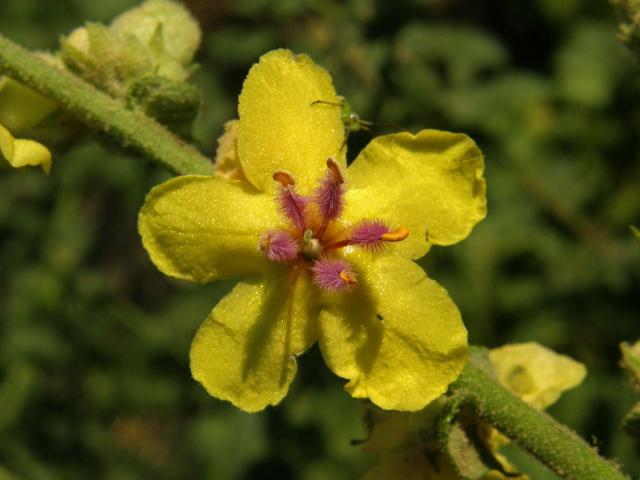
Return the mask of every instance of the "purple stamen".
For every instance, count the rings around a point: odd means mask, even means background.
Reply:
[[[327,165],[329,170],[320,183],[320,187],[314,192],[314,199],[319,208],[322,217],[325,223],[331,220],[337,219],[341,214],[344,208],[344,202],[343,198],[345,191],[344,182],[338,166],[334,159],[328,158]]]
[[[348,291],[352,290],[357,284],[356,276],[352,269],[351,265],[342,260],[329,260],[325,258],[321,258],[315,262],[311,269],[314,275],[314,282],[320,287],[334,293]]]
[[[286,186],[282,186],[280,190],[278,199],[281,210],[284,216],[288,219],[297,227],[299,231],[303,232],[305,228],[304,211],[308,202],[307,198],[297,193],[293,185]]]
[[[281,230],[274,230],[266,233],[260,238],[260,249],[262,250],[269,260],[280,263],[284,263],[292,261],[298,257],[299,251],[299,243],[289,232]]]
[[[349,244],[360,246],[371,251],[376,251],[384,247],[385,242],[382,238],[382,236],[390,232],[389,227],[381,220],[365,220],[354,226],[352,230],[349,239]]]

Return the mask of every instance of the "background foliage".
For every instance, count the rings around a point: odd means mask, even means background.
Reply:
[[[618,342],[638,337],[638,297],[640,290],[640,247],[628,230],[629,224],[640,223],[639,67],[635,59],[615,40],[615,14],[605,2],[533,0],[527,2],[460,0],[332,1],[194,0],[187,2],[206,30],[195,81],[202,88],[206,101],[193,135],[205,151],[212,152],[224,121],[235,116],[236,99],[249,66],[265,51],[282,46],[308,53],[333,74],[337,88],[366,119],[416,129],[427,127],[468,132],[486,154],[490,215],[465,242],[453,248],[433,250],[422,263],[432,276],[445,285],[462,311],[472,342],[494,347],[507,342],[535,340],[584,362],[590,371],[586,384],[564,397],[550,412],[599,446],[601,453],[619,459],[634,478],[640,475],[640,449],[618,427],[634,399],[618,366]],[[0,479],[268,478],[334,479],[358,477],[373,459],[349,443],[366,435],[359,421],[359,406],[342,391],[342,382],[327,371],[316,349],[303,357],[293,389],[281,407],[251,416],[209,397],[188,375],[188,346],[196,328],[215,300],[231,288],[230,282],[198,287],[169,279],[153,269],[136,234],[136,216],[147,189],[169,176],[157,166],[132,161],[100,142],[86,141],[56,158],[50,178],[33,168],[0,173]],[[137,1],[121,0],[106,2],[25,0],[3,0],[0,32],[33,49],[56,49],[58,37],[88,20],[105,22]],[[514,457],[538,479],[555,478],[516,452]],[[370,139],[366,133],[350,137],[350,152],[356,152]]]

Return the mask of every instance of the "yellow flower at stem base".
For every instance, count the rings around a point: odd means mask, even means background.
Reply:
[[[156,266],[167,275],[196,282],[243,276],[233,290],[218,303],[198,331],[191,348],[191,373],[211,394],[251,413],[282,401],[296,373],[296,358],[318,341],[325,362],[337,375],[349,380],[346,389],[354,397],[367,398],[384,409],[416,411],[440,395],[459,374],[467,357],[467,335],[458,310],[444,289],[412,261],[423,256],[432,245],[450,245],[466,237],[486,212],[483,158],[475,143],[465,135],[432,130],[376,137],[347,169],[342,147],[344,131],[339,108],[315,101],[338,102],[329,74],[305,56],[278,49],[264,55],[250,71],[239,98],[239,122],[225,134],[237,136],[237,142],[220,141],[232,158],[237,148],[237,165],[228,158],[215,176],[180,176],[155,187],[148,195],[139,217],[139,229],[144,245]]]

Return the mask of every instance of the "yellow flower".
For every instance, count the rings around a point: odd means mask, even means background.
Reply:
[[[506,345],[490,350],[489,357],[496,370],[499,382],[506,388],[532,406],[541,410],[546,408],[558,400],[562,393],[580,384],[586,375],[586,370],[584,365],[564,355],[558,354],[535,342]]]
[[[346,388],[353,397],[368,398],[381,408],[415,411],[441,395],[459,374],[466,360],[467,336],[457,308],[442,287],[428,277],[412,260],[422,257],[432,245],[450,245],[466,237],[486,212],[482,154],[466,135],[430,130],[376,137],[347,170],[342,145],[344,134],[339,108],[314,101],[336,102],[337,96],[328,73],[305,56],[278,49],[264,55],[250,71],[239,98],[239,122],[228,126],[218,152],[223,159],[215,176],[180,176],[157,186],[148,195],[139,217],[139,229],[144,245],[156,266],[167,275],[198,282],[244,276],[230,293],[217,304],[198,332],[191,347],[191,373],[213,396],[227,400],[245,411],[257,411],[280,402],[294,377],[297,357],[318,341],[325,362],[338,375],[349,380]]]
[[[49,173],[52,163],[51,154],[45,146],[35,141],[27,139],[18,139],[14,138],[10,131],[0,124],[0,159],[4,159],[13,167],[36,166],[40,165],[46,174]]]
[[[406,478],[426,480],[454,480],[459,478],[437,442],[436,424],[443,399],[441,398],[422,411],[413,413],[401,412],[375,412],[369,414],[369,436],[364,445],[366,451],[380,454],[379,462],[364,475],[364,480],[373,480],[391,478]],[[563,392],[580,384],[587,373],[584,365],[564,355],[558,354],[534,342],[516,344],[509,344],[489,351],[489,359],[501,385],[535,408],[543,409],[556,402]],[[509,443],[508,438],[501,434],[491,426],[475,418],[473,424],[466,427],[476,429],[476,438],[483,443],[492,461],[499,469],[488,469],[482,478],[487,480],[528,479],[526,475],[520,473],[497,449]]]
[[[57,109],[57,104],[33,90],[6,76],[0,76],[0,163],[3,159],[15,168],[26,166],[41,166],[47,175],[50,170],[52,161],[51,154],[45,146],[33,140],[14,137],[29,136],[29,132]]]

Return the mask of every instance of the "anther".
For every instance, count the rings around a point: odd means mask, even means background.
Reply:
[[[352,290],[357,284],[356,276],[352,269],[351,265],[342,260],[330,260],[325,258],[321,258],[314,262],[312,269],[314,277],[314,282],[320,287],[330,292],[343,292]]]
[[[279,183],[284,187],[292,186],[296,184],[295,183],[293,176],[288,172],[282,170],[274,171],[273,176],[272,175],[273,180]]]
[[[344,182],[340,169],[336,161],[331,157],[329,157],[327,161],[327,166],[329,169],[332,175],[335,182],[335,183],[339,184],[343,184]]]
[[[384,241],[394,242],[401,241],[407,238],[409,234],[408,227],[402,226],[395,230],[382,234],[380,238]]]
[[[298,243],[288,232],[280,230],[266,232],[260,239],[259,247],[269,260],[280,263],[284,263],[292,261],[297,258],[299,251],[299,247]]]
[[[340,279],[341,278],[345,285],[348,285],[353,286],[357,285],[357,281],[353,272],[346,270],[341,270],[339,274]]]
[[[409,231],[406,227],[402,226],[392,231],[383,220],[366,220],[361,222],[352,228],[349,238],[349,244],[356,245],[371,251],[376,251],[384,247],[385,242],[395,242],[403,240],[408,236]]]

